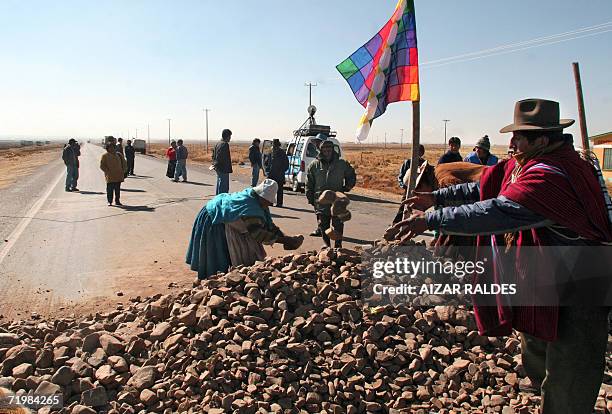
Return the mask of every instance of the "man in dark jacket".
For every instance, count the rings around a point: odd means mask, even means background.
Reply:
[[[127,171],[125,174],[126,178],[129,175],[134,175],[135,150],[132,144],[131,140],[127,140],[127,144],[124,150],[127,164]]]
[[[78,171],[78,166],[77,144],[76,140],[71,138],[68,143],[63,149],[62,158],[67,169],[66,172],[65,191],[69,192],[74,191],[79,191],[77,187]],[[79,150],[78,154],[80,154]]]
[[[463,159],[459,152],[461,145],[461,140],[457,137],[451,137],[448,142],[448,146],[449,148],[447,152],[440,157],[438,164],[441,164],[455,162],[459,162],[463,161]]]
[[[404,191],[404,195],[403,199],[405,199],[408,188],[407,184],[405,182],[406,175],[410,169],[411,163],[411,159],[406,159],[401,166],[399,174],[397,178],[399,185]],[[426,165],[424,173],[423,171],[425,181],[437,190],[437,182],[435,176],[435,170],[433,165]],[[425,151],[425,147],[421,144],[419,147],[419,166],[423,165],[426,160],[424,158]],[[400,206],[396,215],[393,221],[393,225],[403,219],[404,206]]]
[[[268,167],[268,178],[272,179],[277,182],[278,186],[277,196],[276,201],[277,199],[276,207],[283,207],[283,188],[285,181],[285,173],[289,166],[289,161],[285,151],[282,150],[280,141],[278,139],[274,139],[272,153],[270,159],[270,164]]]
[[[332,226],[339,233],[340,238],[335,241],[335,248],[342,247],[342,238],[344,223],[336,217],[332,217],[330,205],[319,206],[318,201],[319,197],[323,191],[328,190],[336,192],[347,192],[351,190],[356,183],[356,176],[355,171],[348,161],[339,158],[338,154],[334,151],[334,147],[332,141],[322,141],[320,148],[320,152],[316,160],[311,163],[308,167],[306,185],[306,196],[309,204],[314,205],[321,235],[327,247],[331,246],[330,237],[324,232]]]
[[[251,164],[252,170],[252,181],[251,186],[256,187],[258,183],[259,175],[260,170],[263,169],[262,162],[262,155],[259,146],[261,141],[257,138],[252,141],[252,144],[249,148],[249,160]]]
[[[176,158],[176,164],[175,168],[174,181],[177,182],[179,181],[179,177],[183,177],[182,181],[187,183],[187,173],[186,164],[188,156],[188,152],[187,148],[183,144],[183,139],[179,139],[177,142],[177,146],[175,150]]]
[[[224,129],[222,132],[222,138],[214,147],[212,156],[213,160],[213,167],[216,172],[217,176],[216,194],[225,193],[229,193],[229,174],[233,172],[229,143],[232,133],[229,129]]]

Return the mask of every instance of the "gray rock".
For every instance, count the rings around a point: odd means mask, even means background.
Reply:
[[[81,395],[81,404],[86,405],[84,406],[99,407],[104,406],[108,404],[108,397],[106,391],[104,387],[99,386],[99,387],[84,391]]]

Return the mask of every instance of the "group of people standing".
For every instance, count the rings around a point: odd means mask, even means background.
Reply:
[[[170,146],[166,151],[166,157],[168,161],[166,176],[176,182],[178,182],[181,177],[183,182],[187,182],[187,161],[189,154],[188,150],[184,145],[183,139],[176,140],[178,141],[172,140]]]

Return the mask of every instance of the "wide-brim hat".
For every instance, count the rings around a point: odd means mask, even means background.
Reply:
[[[253,187],[253,191],[259,196],[267,201],[272,204],[276,204],[276,197],[278,189],[278,183],[271,179],[265,179],[264,181],[255,187]]]
[[[572,119],[560,119],[559,102],[542,99],[526,99],[517,102],[515,106],[513,123],[504,127],[499,131],[502,133],[518,131],[552,131],[561,130],[572,125],[575,121]]]

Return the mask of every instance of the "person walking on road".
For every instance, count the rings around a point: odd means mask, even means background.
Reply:
[[[329,190],[333,192],[348,192],[356,185],[356,177],[355,170],[348,161],[339,158],[338,152],[334,151],[334,144],[330,141],[326,140],[321,143],[320,148],[320,152],[316,159],[307,168],[306,195],[309,204],[315,207],[318,225],[322,237],[326,246],[331,247],[330,237],[325,231],[331,228],[337,232],[338,236],[335,240],[335,248],[342,247],[342,241],[344,225],[343,221],[336,217],[332,217],[331,205],[326,203],[322,206],[319,202],[319,197],[325,190]]]
[[[259,146],[261,141],[257,138],[252,141],[252,145],[249,147],[249,160],[251,164],[252,170],[252,179],[251,186],[253,187],[257,186],[260,170],[264,169],[263,168],[262,161],[262,156],[261,151]]]
[[[77,187],[78,171],[78,163],[77,148],[76,150],[77,143],[75,139],[71,138],[68,142],[64,147],[62,154],[62,158],[66,168],[65,192],[79,191]]]
[[[449,148],[447,152],[440,157],[438,164],[441,164],[455,162],[459,162],[464,161],[460,154],[459,150],[461,146],[461,140],[457,137],[451,137],[448,142],[448,146]]]
[[[180,177],[182,176],[182,181],[187,183],[187,171],[186,164],[188,156],[188,152],[187,148],[183,144],[183,140],[179,139],[177,142],[177,146],[175,150],[176,154],[176,164],[174,176],[174,181],[178,182]]]
[[[490,153],[490,149],[491,145],[488,135],[486,135],[479,139],[476,144],[473,150],[464,160],[465,162],[469,162],[474,164],[490,166],[496,165],[498,162],[498,158],[494,155]]]
[[[283,149],[282,151],[280,140],[274,138],[273,143],[272,153],[269,158],[268,177],[269,178],[277,182],[278,186],[278,190],[276,198],[276,207],[283,207],[284,192],[283,187],[285,183],[285,174],[289,166],[289,161],[287,155]]]
[[[124,150],[125,152],[125,156],[127,164],[127,171],[125,175],[126,177],[129,175],[134,175],[135,148],[132,145],[132,144],[131,140],[127,140],[127,144]]]
[[[107,199],[109,207],[113,204],[113,194],[114,196],[115,205],[122,206],[120,199],[120,188],[121,184],[124,180],[124,175],[127,170],[127,164],[123,155],[116,151],[116,146],[112,143],[106,144],[106,153],[102,155],[100,162],[100,169],[104,172],[106,181]]]
[[[217,175],[216,194],[227,193],[229,192],[229,174],[233,172],[232,167],[232,163],[229,143],[231,139],[232,133],[229,129],[223,129],[221,140],[215,145],[212,156],[213,162],[212,166]]]
[[[167,170],[166,175],[168,178],[173,179],[174,177],[176,166],[176,141],[172,140],[170,145],[171,145],[166,151],[166,157],[168,160]]]
[[[516,290],[530,301],[517,303],[515,295],[497,296],[483,307],[482,296],[474,296],[474,310],[479,333],[485,336],[508,336],[513,328],[520,332],[523,367],[534,388],[541,392],[541,414],[571,414],[592,413],[604,375],[608,335],[609,294],[611,289],[609,274],[610,262],[609,247],[612,241],[612,205],[608,194],[598,177],[599,171],[593,163],[582,158],[572,145],[571,136],[561,131],[575,122],[570,119],[560,119],[558,102],[541,99],[526,99],[515,104],[514,123],[500,129],[502,133],[511,132],[517,153],[513,157],[485,169],[477,185],[460,184],[430,193],[422,193],[407,200],[408,204],[422,211],[414,211],[410,218],[395,225],[401,229],[399,237],[412,238],[428,229],[436,229],[449,234],[478,235],[478,260],[488,262],[491,270],[475,276],[474,284],[489,284],[503,278],[516,282]],[[434,204],[441,205],[442,209],[426,213],[421,212]]]

